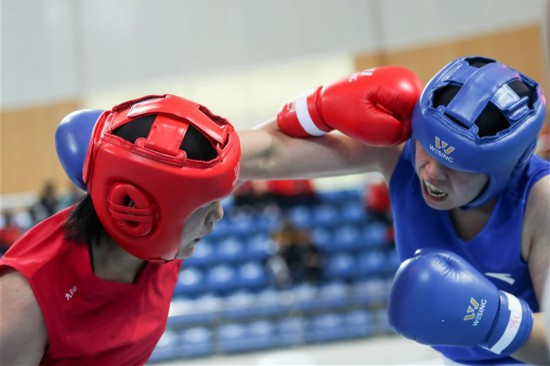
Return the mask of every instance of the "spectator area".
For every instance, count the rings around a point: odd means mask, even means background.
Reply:
[[[274,249],[270,233],[279,225],[283,212],[277,209],[237,210],[230,199],[224,202],[225,216],[213,232],[196,246],[193,256],[185,260],[174,294],[166,331],[151,357],[151,362],[155,362],[266,350],[366,338],[391,333],[386,320],[386,300],[393,275],[398,265],[395,253],[387,235],[387,228],[379,223],[369,221],[363,202],[364,190],[319,192],[316,203],[286,207],[284,213],[298,225],[311,231],[314,242],[326,259],[321,282],[315,285],[304,283],[283,289],[276,288],[265,265],[266,260]]]

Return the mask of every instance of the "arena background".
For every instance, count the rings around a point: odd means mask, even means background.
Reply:
[[[229,118],[239,128],[250,127],[273,116],[284,101],[317,85],[359,69],[386,64],[402,65],[413,69],[425,81],[449,60],[462,55],[479,54],[495,57],[516,67],[538,80],[548,89],[548,69],[545,63],[544,0],[331,0],[267,0],[257,1],[211,0],[207,1],[145,0],[132,1],[74,0],[37,1],[33,0],[1,0],[1,168],[0,195],[37,191],[48,178],[64,184],[65,178],[57,161],[51,137],[59,120],[70,111],[81,108],[108,109],[117,102],[150,93],[175,93],[207,105],[214,111]]]
[[[284,101],[320,84],[360,69],[389,64],[405,66],[417,72],[424,82],[448,61],[459,56],[476,54],[497,58],[539,80],[549,95],[548,40],[547,19],[550,7],[546,0],[226,0],[137,0],[133,1],[83,0],[1,0],[1,29],[0,197],[2,210],[32,205],[45,181],[53,181],[64,190],[69,184],[57,160],[53,140],[55,128],[62,117],[73,110],[84,108],[108,109],[116,103],[146,94],[174,93],[197,101],[231,120],[239,129],[249,128],[273,116]],[[435,356],[430,349],[391,336],[341,342],[333,346],[311,346],[284,355],[277,351],[200,360],[201,363],[270,363],[365,364],[426,363]],[[363,175],[314,181],[319,190],[336,190],[363,186],[365,179]]]

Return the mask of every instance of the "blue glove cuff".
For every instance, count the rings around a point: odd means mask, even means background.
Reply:
[[[527,340],[531,332],[533,325],[533,314],[527,303],[523,300],[503,291],[500,291],[500,305],[498,315],[493,329],[484,347],[494,353],[504,356],[512,354],[520,348]]]

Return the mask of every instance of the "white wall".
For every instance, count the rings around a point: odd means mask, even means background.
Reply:
[[[538,22],[543,24],[549,0],[161,0],[0,0],[0,102],[2,109],[21,108],[65,100],[82,100],[85,107],[107,109],[119,102],[151,93],[174,93],[200,102],[229,119],[239,128],[248,128],[273,116],[284,101],[322,83],[354,71],[353,55],[385,50],[395,51]],[[363,174],[340,179],[324,179],[316,181],[318,186],[328,188],[363,184],[366,178]]]
[[[545,17],[544,12],[546,0],[400,0],[380,0],[381,12],[381,31],[384,36],[384,44],[387,49],[401,49],[428,43],[459,39],[499,30],[537,22],[543,23]]]
[[[1,41],[1,92],[0,96],[2,108],[25,106],[66,99],[72,97],[80,92],[76,81],[78,64],[77,55],[74,48],[75,36],[74,12],[70,5],[70,0],[39,1],[19,0],[1,0],[1,19],[0,23]]]
[[[125,95],[124,90],[139,89],[176,82],[196,90],[203,79],[219,100],[219,90],[224,90],[225,98],[240,98],[234,90],[255,84],[264,91],[263,98],[279,99],[279,95],[267,96],[272,85],[290,83],[288,91],[294,91],[292,79],[310,80],[310,86],[324,75],[331,76],[346,71],[351,64],[347,59],[353,54],[384,49],[399,49],[543,20],[545,0],[245,0],[1,0],[1,108],[14,108],[66,99],[104,100],[103,95]],[[238,79],[242,72],[252,78],[241,84]],[[334,69],[325,61],[336,61]]]

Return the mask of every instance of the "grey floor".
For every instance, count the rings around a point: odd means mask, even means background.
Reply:
[[[374,337],[363,340],[359,340],[313,345],[302,346],[288,349],[280,349],[235,355],[218,355],[213,357],[188,360],[180,360],[155,364],[156,366],[179,365],[439,365],[443,365],[443,359],[433,350],[429,347],[421,345],[397,336],[385,336],[383,337]]]

